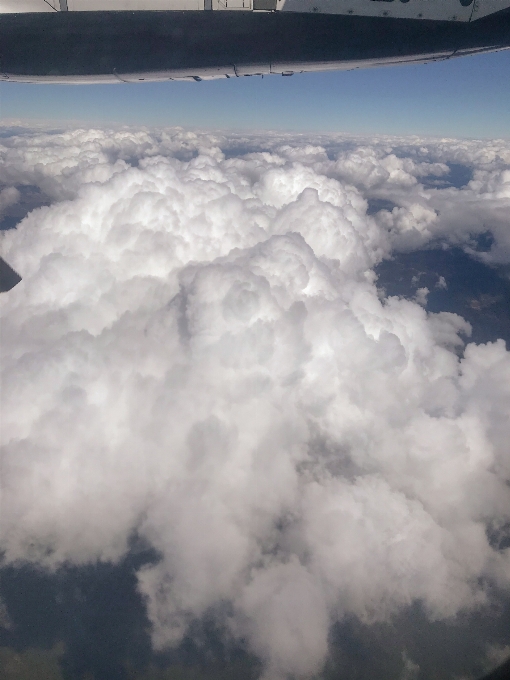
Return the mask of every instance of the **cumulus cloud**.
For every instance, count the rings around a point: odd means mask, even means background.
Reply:
[[[473,238],[490,227],[495,239],[490,252],[476,255],[494,263],[510,262],[508,143],[487,151],[475,142],[407,140],[305,139],[126,129],[23,133],[2,139],[0,181],[7,186],[36,185],[54,202],[31,213],[2,239],[2,254],[24,280],[2,300],[2,548],[5,564],[33,561],[52,570],[62,564],[121,559],[134,532],[151,544],[162,558],[137,573],[157,649],[180,642],[192,620],[212,611],[221,625],[262,659],[266,678],[309,677],[320,671],[327,657],[330,626],[350,615],[372,625],[420,601],[431,619],[446,619],[491,603],[491,588],[510,589],[510,551],[490,542],[489,529],[509,522],[510,355],[503,341],[463,347],[471,328],[458,314],[426,314],[426,288],[413,300],[380,297],[374,266],[399,249],[417,248],[439,238],[473,249]],[[459,158],[474,165],[473,177],[466,186],[425,187],[424,177],[446,179]],[[391,201],[396,207],[368,214],[373,199]],[[401,677],[415,677],[419,667],[405,656]]]
[[[19,201],[20,195],[19,190],[14,187],[7,187],[0,190],[0,218],[5,209],[15,204]]]

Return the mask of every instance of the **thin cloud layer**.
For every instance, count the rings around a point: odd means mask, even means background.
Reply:
[[[53,570],[61,564],[121,559],[134,533],[151,543],[162,559],[138,572],[156,649],[179,643],[192,620],[212,611],[221,625],[263,660],[266,678],[308,677],[321,671],[327,654],[331,624],[353,615],[365,624],[386,621],[418,600],[433,620],[489,606],[495,589],[510,590],[510,552],[492,539],[510,522],[510,355],[503,341],[463,347],[472,329],[460,316],[450,313],[428,314],[418,301],[380,297],[373,268],[395,251],[419,248],[438,239],[461,245],[489,263],[510,263],[510,146],[503,142],[485,147],[477,142],[231,135],[147,130],[27,132],[2,139],[0,179],[6,201],[17,201],[18,186],[35,185],[54,202],[30,212],[17,229],[3,234],[2,255],[24,278],[2,301],[2,548],[5,564],[33,561]],[[453,162],[473,166],[472,179],[462,188],[447,185]],[[476,237],[490,230],[494,240],[488,252],[476,252]],[[389,206],[368,215],[371,200]],[[406,657],[402,672],[414,673],[415,663]]]

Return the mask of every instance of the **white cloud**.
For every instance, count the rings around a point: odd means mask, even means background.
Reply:
[[[20,194],[19,190],[14,187],[7,187],[0,190],[0,217],[1,217],[6,208],[10,207],[18,202],[20,198]]]
[[[5,630],[11,630],[13,626],[12,622],[9,615],[6,605],[2,598],[0,598],[0,628],[3,628]]]
[[[420,667],[416,664],[409,658],[404,651],[403,655],[403,660],[404,666],[401,677],[401,680],[414,680],[419,677]]]
[[[330,161],[331,151],[313,139],[241,137],[170,131],[26,133],[3,140],[1,181],[10,186],[35,183],[56,202],[31,212],[16,229],[2,235],[3,256],[23,277],[23,282],[2,299],[2,546],[7,564],[30,559],[54,569],[58,564],[121,559],[135,530],[162,554],[162,560],[138,573],[158,647],[179,642],[191,620],[229,601],[221,622],[264,660],[266,677],[309,676],[319,671],[327,654],[329,624],[350,614],[367,623],[384,620],[419,599],[431,618],[448,618],[491,601],[487,582],[510,588],[510,553],[490,547],[485,526],[510,520],[509,464],[510,356],[502,341],[461,350],[470,325],[453,313],[430,315],[415,301],[379,297],[372,267],[395,248],[416,248],[438,237],[469,245],[482,217],[490,219],[496,242],[486,259],[509,262],[507,170],[500,166],[508,147],[488,153],[476,143],[436,142],[425,152],[417,139],[403,159],[396,152],[406,140],[329,140],[343,146]],[[445,163],[464,154],[476,167],[474,178],[465,188],[427,189],[420,181],[425,175],[447,176]],[[390,199],[399,207],[367,217],[368,198]],[[414,677],[415,664],[408,660],[404,677]]]
[[[420,288],[418,288],[416,292],[415,299],[417,303],[425,307],[426,307],[427,303],[427,299],[430,292],[428,288],[424,287]]]
[[[506,661],[507,661],[510,655],[510,645],[503,646],[493,645],[495,646],[490,646],[487,652],[487,672],[491,672],[497,667]]]

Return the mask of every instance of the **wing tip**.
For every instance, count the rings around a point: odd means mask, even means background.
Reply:
[[[13,269],[0,257],[0,292],[7,292],[14,288],[22,279],[17,272]]]

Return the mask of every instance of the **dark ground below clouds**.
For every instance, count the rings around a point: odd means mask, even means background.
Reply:
[[[8,230],[16,227],[27,214],[33,210],[42,206],[47,206],[51,204],[51,199],[43,194],[39,188],[33,185],[20,185],[16,187],[20,193],[20,200],[16,203],[4,209],[0,217],[0,231]],[[5,187],[0,185],[0,191]]]
[[[504,339],[510,349],[510,272],[502,268],[490,267],[478,261],[459,248],[439,245],[439,247],[407,253],[398,253],[390,260],[383,261],[375,270],[378,276],[377,286],[388,296],[400,296],[412,299],[416,294],[418,289],[426,287],[429,291],[426,307],[428,312],[450,312],[458,314],[467,320],[472,326],[472,335],[466,340],[480,344],[494,341],[499,338]],[[489,249],[491,241],[490,233],[478,239],[477,247],[480,251]],[[441,276],[445,280],[446,288],[441,286]]]
[[[260,671],[260,664],[239,645],[233,649],[222,642],[220,634],[208,620],[197,622],[181,645],[169,653],[154,653],[151,646],[150,627],[143,601],[136,588],[137,582],[135,573],[142,565],[157,562],[158,557],[152,550],[133,545],[131,551],[119,565],[100,563],[82,567],[62,567],[54,575],[32,566],[7,567],[0,570],[0,591],[6,610],[0,630],[0,680],[256,680]]]
[[[419,181],[427,188],[443,189],[452,187],[455,188],[460,189],[466,186],[473,178],[473,172],[470,167],[457,163],[447,163],[450,171],[448,174],[439,178],[434,178],[434,176],[428,176],[419,178]]]
[[[261,665],[240,646],[236,647],[223,643],[221,632],[208,620],[196,623],[190,634],[176,650],[165,654],[154,653],[151,649],[148,622],[142,600],[136,591],[135,569],[157,558],[151,550],[140,553],[134,551],[117,566],[105,564],[76,568],[64,568],[52,575],[30,567],[6,568],[0,571],[2,592],[10,617],[10,629],[0,628],[0,680],[257,680]],[[389,623],[365,626],[353,619],[335,625],[331,634],[331,656],[322,676],[324,680],[450,680],[456,677],[474,678],[482,676],[487,669],[483,663],[488,644],[503,646],[509,642],[510,618],[510,599],[499,598],[491,611],[458,618],[453,622],[429,622],[418,604]],[[411,662],[411,673],[403,674],[404,658]],[[413,663],[421,669],[413,673]]]

